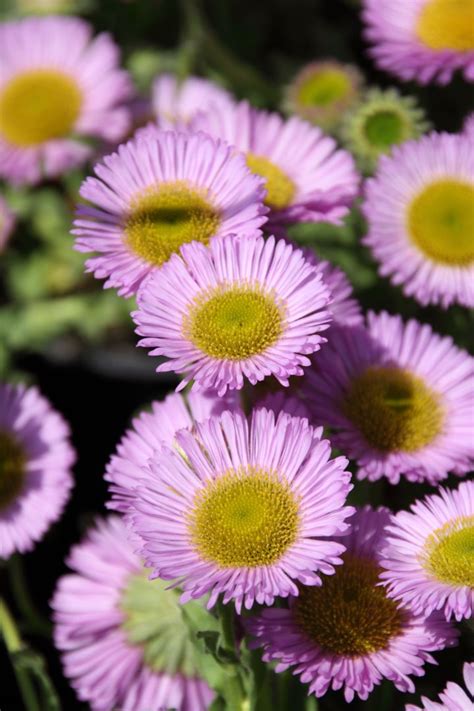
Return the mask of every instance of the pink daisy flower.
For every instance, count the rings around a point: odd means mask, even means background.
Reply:
[[[97,523],[81,543],[73,547],[67,562],[73,573],[61,577],[51,603],[55,627],[54,638],[56,647],[61,650],[64,671],[81,701],[87,702],[94,711],[108,711],[119,708],[123,711],[159,711],[171,708],[181,711],[204,711],[212,701],[213,693],[197,671],[198,660],[176,592],[168,590],[163,583],[148,581],[140,560],[135,554],[127,537],[127,531],[121,519],[113,516]]]
[[[43,177],[56,176],[85,161],[91,153],[91,148],[77,138],[98,137],[113,141],[120,139],[127,130],[129,121],[128,111],[120,104],[131,94],[131,85],[127,74],[118,68],[119,51],[109,35],[104,33],[92,40],[92,29],[89,24],[77,18],[48,16],[41,18],[28,18],[0,23],[0,176],[14,183],[36,183]]]
[[[398,484],[401,474],[411,481],[426,481],[435,484],[453,471],[461,476],[472,468],[474,449],[471,433],[474,398],[474,359],[454,345],[452,339],[434,334],[430,327],[413,320],[404,323],[401,318],[383,312],[378,315],[369,312],[367,332],[364,328],[332,328],[328,344],[321,350],[314,367],[308,376],[308,391],[314,418],[335,430],[331,435],[332,442],[358,464],[358,478],[374,481],[384,476],[393,484]]]
[[[258,388],[256,393],[257,397],[251,398],[252,394],[257,389],[253,388],[249,394],[253,407],[264,408],[273,412],[277,417],[282,411],[292,416],[310,419],[311,414],[305,402],[301,398],[287,390],[279,390],[275,392],[268,392],[259,398],[258,395]]]
[[[178,582],[183,591],[182,602],[210,593],[208,607],[213,606],[222,593],[224,605],[233,599],[239,613],[243,605],[249,609],[255,603],[271,605],[277,596],[298,595],[296,580],[312,586],[320,584],[320,573],[333,573],[345,546],[331,538],[347,529],[346,519],[354,510],[344,505],[351,486],[344,456],[330,460],[331,448],[329,441],[321,440],[321,430],[310,427],[307,420],[281,413],[276,420],[273,412],[259,409],[253,411],[250,422],[239,412],[227,412],[196,425],[194,433],[184,429],[175,435],[180,451],[165,447],[150,460],[148,476],[138,488],[135,502],[134,529],[144,542],[142,553],[148,566],[153,568],[153,576]]]
[[[414,297],[421,305],[438,304],[445,308],[456,302],[469,307],[474,305],[474,142],[462,135],[432,133],[416,141],[411,141],[393,149],[391,156],[382,156],[375,176],[367,181],[363,209],[368,222],[368,233],[363,242],[369,247],[380,266],[379,273],[383,276],[389,276],[393,284],[401,285],[405,294]]]
[[[15,215],[10,209],[6,201],[5,201],[0,194],[0,253],[4,250],[15,225]]]
[[[14,553],[30,551],[44,535],[52,523],[60,517],[69,497],[73,482],[71,471],[75,456],[69,440],[69,428],[63,419],[35,387],[27,388],[21,385],[0,384],[0,558],[7,558]]]
[[[474,663],[468,663],[466,662],[463,667],[463,675],[464,681],[467,691],[457,684],[453,682],[448,682],[446,689],[439,695],[440,702],[433,702],[423,695],[421,699],[424,706],[420,707],[412,704],[405,705],[405,711],[472,711],[474,708]]]
[[[181,256],[173,255],[169,262],[147,280],[138,294],[138,311],[131,313],[138,327],[136,332],[143,337],[139,345],[153,349],[149,355],[165,356],[168,360],[158,366],[157,372],[172,371],[185,374],[178,390],[194,379],[194,389],[215,389],[221,397],[228,389],[241,389],[246,378],[253,384],[272,374],[283,385],[288,385],[289,375],[303,375],[303,367],[311,364],[308,355],[317,351],[325,340],[319,333],[329,327],[330,315],[326,309],[330,296],[319,271],[304,260],[301,250],[295,250],[283,240],[277,241],[272,237],[265,241],[261,236],[229,237],[211,240],[208,248],[196,242],[182,246]]]
[[[256,616],[247,620],[247,629],[254,638],[250,644],[253,648],[264,647],[264,662],[277,661],[276,673],[291,668],[303,683],[309,684],[309,692],[321,697],[330,689],[343,689],[346,702],[351,702],[356,694],[365,701],[375,686],[385,679],[391,680],[400,691],[414,691],[414,684],[408,675],[423,676],[425,663],[436,663],[430,653],[455,644],[457,633],[441,616],[434,616],[428,620],[416,616],[387,597],[383,588],[378,584],[380,547],[383,541],[383,529],[389,518],[387,509],[372,510],[366,506],[351,519],[351,534],[337,539],[347,548],[342,565],[329,577],[324,578],[320,587],[300,587],[298,597],[289,599],[289,609],[281,608],[264,609]]]
[[[101,279],[106,278],[105,287],[116,287],[120,295],[129,296],[135,293],[145,276],[163,265],[183,244],[194,240],[207,245],[211,237],[233,234],[255,234],[265,220],[263,181],[250,173],[242,156],[233,153],[231,148],[203,134],[185,134],[145,129],[137,138],[119,147],[118,152],[106,157],[95,168],[96,177],[88,177],[82,186],[79,194],[93,206],[80,206],[73,233],[77,235],[76,249],[83,252],[98,252],[99,256],[88,259],[86,269]]]
[[[423,85],[433,81],[443,85],[450,82],[455,71],[462,70],[467,80],[474,81],[474,39],[472,29],[474,22],[474,9],[471,0],[413,0],[401,3],[397,0],[363,0],[363,9],[362,18],[366,25],[365,36],[372,46],[369,52],[379,67],[407,81],[414,80]]]
[[[323,280],[329,289],[331,297],[328,309],[331,314],[334,324],[350,326],[357,325],[363,323],[364,319],[361,307],[358,301],[353,297],[353,287],[344,271],[339,267],[326,260],[323,260],[317,257],[313,249],[306,248],[302,250],[306,260],[317,267],[321,273]]]
[[[455,490],[441,489],[439,494],[431,495],[411,506],[410,512],[402,511],[392,518],[392,523],[388,528],[387,544],[383,552],[382,565],[387,569],[382,576],[387,585],[387,594],[413,609],[416,614],[428,615],[434,610],[443,610],[447,620],[454,616],[456,620],[471,617],[474,609],[474,570],[472,556],[474,544],[474,481],[465,481]]]
[[[130,429],[125,433],[107,466],[105,478],[110,484],[109,490],[113,499],[107,504],[108,508],[125,513],[129,510],[131,497],[138,482],[144,475],[149,458],[164,445],[171,447],[174,443],[176,432],[182,429],[192,429],[195,423],[203,421],[226,410],[232,409],[235,405],[233,397],[218,398],[215,394],[208,392],[199,393],[191,392],[185,396],[175,393],[170,394],[161,402],[156,401],[151,403],[151,411],[144,411],[132,421]]]
[[[194,130],[201,130],[225,141],[245,154],[247,163],[251,170],[265,179],[266,193],[265,203],[270,209],[269,219],[272,223],[311,222],[323,221],[340,224],[357,194],[359,178],[352,157],[346,151],[338,149],[335,141],[322,133],[320,129],[296,117],[285,120],[278,113],[270,113],[252,108],[246,101],[238,104],[230,103],[221,107],[214,107],[212,112],[198,115],[191,125]]]
[[[319,261],[319,269],[322,275],[323,280],[326,284],[331,294],[331,298],[328,308],[334,322],[341,325],[355,325],[363,322],[363,316],[360,304],[353,296],[353,287],[344,271],[338,267],[325,260]]]
[[[152,107],[160,129],[171,128],[177,125],[183,127],[187,126],[199,112],[225,108],[232,100],[231,95],[224,89],[212,81],[203,78],[192,76],[188,77],[181,82],[174,75],[167,73],[162,73],[154,80],[152,88]]]

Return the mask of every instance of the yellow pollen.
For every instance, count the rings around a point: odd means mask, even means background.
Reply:
[[[417,21],[416,32],[418,39],[425,45],[434,50],[440,50],[469,51],[474,49],[474,0],[428,0],[422,9]]]
[[[202,351],[211,357],[229,360],[243,360],[254,355],[262,353],[277,341],[283,330],[284,305],[277,303],[275,296],[266,293],[257,285],[251,286],[229,285],[225,284],[213,291],[198,296],[188,313],[183,320],[183,335]]]
[[[296,187],[292,179],[283,172],[280,168],[265,157],[248,153],[246,157],[247,164],[250,170],[265,179],[267,194],[264,201],[266,205],[272,209],[279,210],[286,208],[292,203],[296,193]]]
[[[196,241],[206,244],[219,228],[221,218],[219,212],[210,202],[206,191],[192,188],[186,182],[176,181],[152,187],[137,196],[131,203],[129,213],[124,225],[125,239],[132,250],[146,261],[160,267],[187,242]]]
[[[73,130],[80,113],[83,100],[82,92],[74,79],[61,71],[53,70],[36,70],[23,73],[10,80],[0,92],[0,135],[7,141],[18,146],[25,147],[37,145],[49,140],[60,138],[69,135]]]
[[[474,263],[474,186],[460,181],[447,179],[434,182],[420,192],[410,204],[407,215],[409,235],[414,244],[430,259],[441,264],[465,266]]]
[[[425,542],[422,560],[425,569],[437,580],[448,584],[466,586],[474,589],[474,516],[467,516],[454,519],[432,533]]]
[[[366,440],[373,448],[382,452],[414,452],[429,444],[441,432],[443,421],[443,413],[436,394],[430,390],[421,379],[402,369],[388,367],[370,367],[353,381],[349,391],[342,404],[343,412],[358,428]]]
[[[8,507],[16,498],[20,493],[24,483],[26,462],[24,453],[22,448],[15,438],[9,433],[0,431],[0,511]]]
[[[342,566],[337,566],[335,574],[324,578],[322,586],[314,586],[302,587],[293,609],[295,622],[312,640],[325,651],[338,655],[352,658],[367,655],[387,648],[391,640],[401,632],[404,622],[404,614],[397,607],[397,603],[387,597],[383,588],[377,585],[380,569],[374,561],[347,555]]]
[[[299,503],[285,481],[274,472],[250,467],[238,471],[231,470],[208,484],[196,494],[193,512],[188,516],[189,533],[193,544],[203,558],[222,567],[254,567],[271,565],[278,561],[296,540],[299,526]]]
[[[305,106],[320,106],[325,107],[345,97],[351,89],[351,83],[349,77],[342,71],[332,68],[326,68],[317,70],[306,78],[301,84],[298,91],[298,101]]]

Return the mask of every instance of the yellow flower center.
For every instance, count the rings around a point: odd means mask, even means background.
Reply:
[[[391,639],[401,632],[404,622],[404,615],[397,607],[397,603],[387,597],[383,588],[377,585],[380,569],[374,561],[347,555],[342,566],[338,566],[334,575],[325,577],[322,586],[311,586],[301,588],[293,610],[295,622],[317,645],[327,652],[352,658],[367,655],[387,648]]]
[[[79,116],[83,100],[82,93],[75,80],[63,72],[55,70],[33,70],[18,75],[9,81],[0,91],[0,135],[7,141],[18,146],[25,147],[33,146],[49,140],[64,137],[71,133]]]
[[[212,616],[206,612],[201,603],[192,601],[183,606],[179,602],[180,591],[168,588],[170,582],[158,580],[150,581],[146,571],[130,577],[120,599],[120,608],[124,614],[122,627],[129,643],[143,648],[143,662],[154,671],[171,675],[181,674],[187,677],[197,676],[199,661],[198,651],[192,640],[191,631],[186,621],[187,612],[197,619],[202,619],[202,629],[212,629],[214,625]]]
[[[474,49],[474,0],[428,0],[422,9],[417,21],[416,32],[418,39],[425,45],[434,50],[442,50],[469,51]]]
[[[305,106],[317,106],[325,107],[341,99],[347,95],[351,89],[351,83],[349,77],[342,71],[332,67],[317,70],[302,81],[298,91],[298,101]]]
[[[342,404],[343,412],[358,428],[366,440],[373,448],[382,452],[414,452],[429,444],[440,433],[443,422],[443,413],[436,394],[429,389],[421,379],[406,371],[393,367],[370,367],[355,379]]]
[[[25,468],[26,460],[23,449],[14,437],[9,433],[0,431],[0,511],[8,507],[17,497],[20,493],[23,486],[26,472]]]
[[[283,330],[283,305],[278,304],[274,296],[266,293],[257,285],[251,286],[229,285],[224,284],[213,291],[198,296],[188,313],[183,320],[183,335],[202,351],[211,357],[229,360],[243,360],[254,355],[262,353],[277,341]]]
[[[133,199],[124,227],[126,242],[133,251],[149,263],[158,266],[163,264],[186,243],[197,241],[206,244],[219,228],[221,218],[218,210],[211,204],[205,191],[192,188],[182,181],[176,181],[150,188]]]
[[[414,244],[429,258],[436,262],[443,264],[463,266],[474,262],[474,186],[457,180],[444,179],[434,182],[421,191],[410,204],[407,215],[409,234]]]
[[[467,586],[474,589],[474,516],[466,516],[454,519],[432,533],[426,540],[423,555],[423,560],[425,568],[435,579],[448,584]]]
[[[253,567],[271,565],[278,561],[296,540],[299,526],[299,509],[298,502],[286,482],[275,473],[252,467],[236,471],[231,470],[208,484],[196,494],[193,511],[189,516],[189,531],[193,544],[203,558],[223,567]]]
[[[279,167],[263,156],[257,156],[252,153],[248,153],[246,157],[247,164],[250,170],[254,173],[265,179],[267,194],[264,201],[266,205],[272,209],[279,210],[288,207],[292,202],[296,193],[296,187],[293,181]]]

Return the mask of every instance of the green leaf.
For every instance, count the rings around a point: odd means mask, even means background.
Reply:
[[[32,214],[32,225],[35,232],[42,241],[49,244],[61,245],[67,243],[72,250],[72,238],[69,233],[72,226],[74,207],[74,202],[68,203],[60,192],[52,188],[45,188],[36,192]]]

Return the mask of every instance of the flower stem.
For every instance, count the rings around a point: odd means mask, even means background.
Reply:
[[[15,663],[15,657],[23,648],[23,644],[14,621],[4,601],[0,598],[0,631],[11,659],[13,668],[24,704],[27,711],[40,711],[40,708],[34,686],[30,678],[28,671]]]
[[[181,0],[183,23],[186,29],[184,48],[191,47],[195,57],[201,56],[208,62],[210,66],[216,68],[229,79],[230,83],[244,92],[251,91],[272,101],[276,99],[276,91],[255,68],[236,57],[217,37],[205,18],[204,13],[200,5],[200,0]]]
[[[244,682],[241,665],[232,663],[227,666],[227,674],[225,683],[224,696],[226,704],[226,708],[230,711],[245,711],[248,705],[248,700]],[[225,651],[232,655],[237,655],[238,651],[236,643],[236,639],[235,614],[232,602],[226,605],[219,603],[219,617],[221,624],[222,646]]]
[[[35,607],[28,593],[28,585],[25,577],[21,555],[12,555],[8,562],[8,569],[11,587],[15,602],[22,617],[25,621],[29,632],[43,636],[50,637],[51,631],[51,627],[49,623],[45,621]]]
[[[226,605],[222,604],[219,607],[219,612],[221,620],[223,641],[225,649],[235,653],[236,640],[235,642],[235,626],[234,611],[231,603]]]

